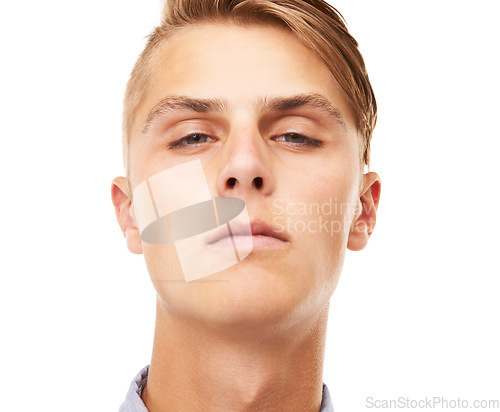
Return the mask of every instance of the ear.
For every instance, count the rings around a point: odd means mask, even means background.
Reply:
[[[374,172],[370,172],[363,175],[363,187],[360,193],[360,198],[358,202],[358,209],[352,224],[350,230],[347,246],[348,250],[357,251],[362,250],[366,245],[374,229],[376,222],[376,213],[379,202],[381,187],[381,178]]]
[[[142,254],[142,246],[140,234],[133,214],[131,197],[129,192],[129,188],[125,177],[116,177],[113,181],[111,187],[111,195],[116,215],[120,228],[126,239],[128,249],[133,253],[138,254]]]

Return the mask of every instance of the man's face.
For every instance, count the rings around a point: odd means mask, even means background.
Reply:
[[[140,107],[133,126],[130,147],[130,182],[132,189],[147,178],[165,169],[196,159],[201,160],[213,197],[239,197],[245,201],[251,222],[265,223],[280,234],[280,239],[270,236],[254,236],[254,249],[248,257],[230,268],[196,281],[184,282],[174,245],[141,244],[145,260],[161,302],[169,309],[182,316],[244,327],[254,322],[292,321],[313,315],[326,306],[335,288],[341,271],[350,228],[359,206],[359,165],[358,142],[354,117],[344,93],[320,58],[290,33],[274,27],[222,25],[211,24],[190,27],[165,43],[158,53],[153,84]],[[157,111],[159,103],[167,98],[221,103],[205,111],[192,103]]]

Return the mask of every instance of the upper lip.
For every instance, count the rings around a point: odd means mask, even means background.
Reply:
[[[257,235],[273,237],[282,241],[287,242],[289,239],[286,233],[280,230],[275,226],[260,219],[255,219],[251,221],[250,225],[252,236],[257,236]],[[212,244],[228,236],[227,225],[221,225],[215,233],[208,237],[206,243],[208,244]],[[248,225],[237,222],[229,223],[231,231],[233,236],[244,235],[248,236]]]

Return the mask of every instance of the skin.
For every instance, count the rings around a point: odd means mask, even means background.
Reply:
[[[194,282],[185,283],[173,246],[142,244],[134,215],[126,177],[115,177],[112,186],[112,197],[119,224],[131,253],[143,253],[149,273],[157,292],[157,308],[154,344],[148,381],[142,397],[149,411],[319,411],[321,403],[323,365],[329,302],[340,276],[346,248],[357,250],[364,248],[374,227],[380,192],[380,178],[374,171],[363,175],[359,168],[358,140],[354,116],[344,93],[319,57],[290,33],[276,27],[207,24],[188,28],[160,48],[154,68],[156,79],[141,105],[133,125],[130,146],[130,185],[132,189],[146,178],[174,165],[195,159],[201,160],[213,196],[236,196],[245,200],[251,221],[257,218],[271,224],[319,221],[319,213],[296,214],[294,209],[279,214],[282,205],[334,203],[344,205],[342,209],[321,217],[338,224],[336,232],[286,230],[287,242],[262,243],[246,259],[222,272]],[[199,114],[186,109],[169,112],[153,122],[145,134],[143,128],[149,113],[166,95],[224,99],[230,107],[224,111]],[[253,103],[258,100],[313,93],[322,95],[335,105],[345,121],[345,127],[318,108],[299,108],[285,112],[263,111]],[[206,135],[200,142],[171,149],[169,144],[193,132]],[[302,141],[286,133],[301,133],[322,143],[320,147],[296,143]]]

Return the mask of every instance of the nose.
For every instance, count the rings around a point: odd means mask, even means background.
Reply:
[[[258,131],[245,128],[234,132],[229,135],[220,154],[222,167],[217,178],[217,190],[220,196],[231,196],[243,198],[249,196],[258,194],[267,196],[273,192],[275,184],[273,173],[271,167],[271,154],[266,142]]]

